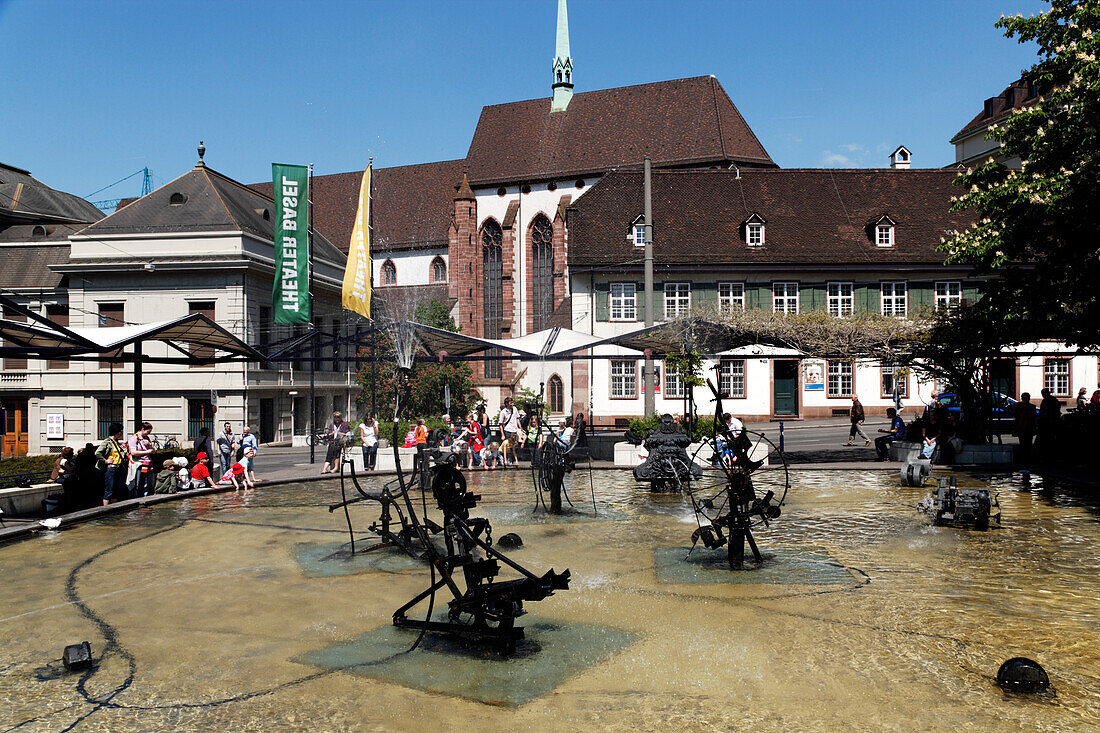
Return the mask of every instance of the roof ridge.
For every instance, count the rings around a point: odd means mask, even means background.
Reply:
[[[233,185],[253,195],[256,195],[274,203],[274,199],[250,187],[211,168],[205,166],[201,169],[208,173],[212,173],[220,179]]]
[[[642,87],[691,81],[702,79],[714,78],[714,75],[698,75],[694,76],[669,79],[626,85],[614,86],[574,93],[574,97],[594,94],[602,92],[633,89]],[[544,101],[552,99],[552,96],[545,96],[486,105],[483,105],[483,109],[494,107],[501,107],[510,105]]]
[[[721,115],[718,103],[717,86],[718,86],[716,76],[710,75],[712,98],[716,120],[719,143],[719,147],[722,154],[723,158],[728,158],[724,142],[724,136],[722,130],[722,126]]]
[[[151,196],[158,191],[171,185],[196,170],[193,168],[183,173],[147,194],[133,199],[130,203],[135,204]],[[125,207],[117,208],[112,212],[96,222],[92,222],[75,233],[75,235],[83,234],[86,230],[103,223],[115,216],[129,206],[129,204]]]

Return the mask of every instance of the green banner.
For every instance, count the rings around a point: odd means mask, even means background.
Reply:
[[[275,277],[273,291],[274,322],[281,324],[305,324],[309,322],[308,203],[308,167],[299,165],[273,164],[273,195],[276,211],[274,235],[275,265]]]

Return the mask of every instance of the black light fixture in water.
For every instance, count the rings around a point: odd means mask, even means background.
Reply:
[[[1002,664],[997,673],[997,683],[1005,692],[1022,693],[1039,693],[1049,690],[1050,682],[1047,674],[1041,665],[1036,661],[1021,657],[1017,657],[1008,660]]]
[[[78,670],[90,666],[92,659],[90,646],[90,642],[84,641],[79,644],[69,645],[65,647],[62,658],[65,668],[70,671]]]

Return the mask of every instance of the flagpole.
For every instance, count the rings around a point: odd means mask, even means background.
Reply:
[[[310,341],[310,383],[309,387],[310,441],[310,465],[315,464],[316,424],[315,378],[316,366],[316,346],[317,336],[313,321],[314,299],[313,284],[314,272],[313,249],[313,207],[312,203],[313,183],[313,164],[310,162],[307,195],[307,203],[309,207],[309,222],[307,242],[308,282],[308,316],[309,320],[308,329],[312,335]]]
[[[373,274],[373,262],[370,251],[370,246],[373,241],[373,228],[372,224],[373,216],[372,194],[371,189],[373,185],[373,156],[369,156],[368,167],[371,171],[371,185],[368,189],[368,211],[367,226],[369,235],[367,239],[368,249],[368,274],[370,289],[370,297],[372,300],[374,291]],[[370,353],[371,359],[371,416],[376,419],[377,414],[376,401],[376,375],[375,348],[376,334],[372,333],[371,338],[371,349]],[[374,313],[371,309],[370,324],[373,328]]]

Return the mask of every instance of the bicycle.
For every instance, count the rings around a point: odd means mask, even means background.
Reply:
[[[181,446],[178,440],[173,436],[167,436],[162,444],[156,434],[150,433],[147,439],[154,450],[179,450]]]

